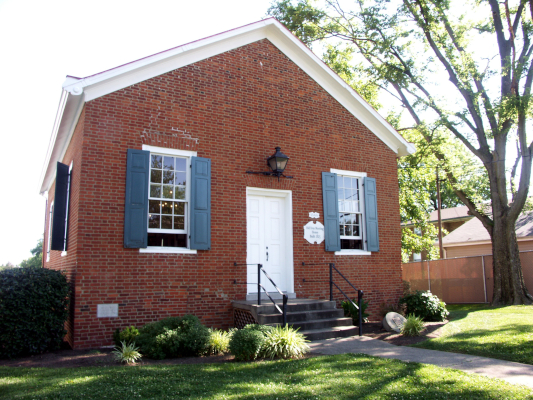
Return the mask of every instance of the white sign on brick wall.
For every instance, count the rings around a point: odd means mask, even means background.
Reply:
[[[118,317],[118,304],[100,304],[98,305],[97,306],[97,317],[100,318],[114,318]]]
[[[319,244],[323,242],[325,234],[324,231],[324,225],[317,221],[318,222],[308,222],[304,227],[304,237],[308,242],[312,244],[314,243]]]

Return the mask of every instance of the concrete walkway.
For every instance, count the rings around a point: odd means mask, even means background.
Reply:
[[[363,336],[315,341],[309,343],[312,352],[327,355],[350,353],[361,353],[374,356],[401,360],[408,362],[415,362],[435,365],[441,367],[450,368],[504,380],[510,383],[523,385],[533,388],[533,365],[529,365],[483,357],[401,346],[392,345],[383,341]]]

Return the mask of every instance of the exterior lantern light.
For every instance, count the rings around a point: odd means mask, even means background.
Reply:
[[[289,157],[282,153],[280,147],[276,147],[276,152],[272,156],[267,159],[267,163],[272,171],[272,175],[278,176],[278,180],[282,174],[286,167]]]
[[[281,152],[281,148],[276,146],[276,152],[271,156],[267,160],[267,164],[271,171],[253,172],[255,171],[246,171],[247,173],[252,174],[260,174],[268,176],[277,176],[279,182],[279,178],[282,176],[289,179],[292,179],[292,176],[287,176],[283,175],[283,171],[284,171],[288,163],[289,157]]]

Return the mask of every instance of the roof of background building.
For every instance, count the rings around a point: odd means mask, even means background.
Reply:
[[[473,218],[443,238],[443,244],[444,246],[453,244],[484,241],[490,241],[490,237],[488,232],[478,218]],[[526,212],[519,217],[516,223],[516,234],[518,238],[533,237],[533,212]]]
[[[468,210],[467,206],[461,206],[457,207],[447,208],[441,209],[441,218],[443,221],[447,220],[460,219],[473,218],[473,216],[468,214]],[[431,212],[428,219],[432,222],[438,221],[438,213],[436,209],[435,211]]]

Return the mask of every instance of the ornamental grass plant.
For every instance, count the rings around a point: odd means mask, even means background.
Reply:
[[[298,330],[288,326],[277,326],[265,334],[265,340],[263,344],[262,355],[263,357],[272,359],[277,358],[287,359],[300,358],[309,351],[308,341]]]
[[[139,352],[139,348],[135,346],[135,343],[127,343],[124,341],[121,342],[121,346],[117,346],[113,352],[115,359],[123,363],[132,364],[134,363],[142,357],[141,353]]]
[[[423,320],[419,317],[418,317],[413,314],[411,314],[406,317],[406,320],[401,328],[401,334],[404,336],[419,336],[421,332],[422,332],[426,329]]]

